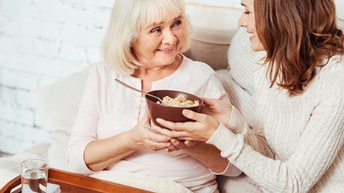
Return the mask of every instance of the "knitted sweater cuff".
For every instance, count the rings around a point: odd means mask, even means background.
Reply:
[[[242,128],[244,128],[247,123],[244,120],[240,112],[233,106],[232,107],[232,111],[229,122],[228,128],[234,128],[236,130],[240,130],[241,132]]]
[[[233,146],[233,140],[235,140],[235,134],[232,132],[225,126],[221,123],[220,124],[216,130],[206,143],[215,145],[218,149],[223,150],[224,150],[232,146]]]

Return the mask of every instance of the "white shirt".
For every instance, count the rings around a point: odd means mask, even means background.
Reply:
[[[98,64],[91,69],[89,77],[85,87],[80,109],[73,127],[71,138],[67,152],[68,158],[71,169],[79,173],[91,173],[84,162],[83,157],[86,145],[93,140],[102,139],[107,138],[131,129],[136,125],[145,112],[146,108],[145,98],[139,93],[122,86],[113,80],[117,78],[128,84],[141,90],[141,80],[131,76],[112,73],[105,70],[104,65]],[[183,185],[191,190],[195,192],[213,192],[217,190],[216,176],[206,167],[183,151],[169,152],[162,151],[140,150],[126,157],[106,169],[139,173],[149,175],[168,178]],[[165,78],[152,83],[152,90],[163,89],[172,89],[179,90],[194,94],[203,97],[211,97],[220,99],[229,102],[227,95],[216,76],[214,71],[205,63],[193,61],[183,56],[183,60],[179,68],[172,74]]]

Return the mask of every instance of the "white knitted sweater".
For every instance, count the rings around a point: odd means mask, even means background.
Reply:
[[[263,156],[242,142],[246,132],[249,132],[247,124],[237,110],[233,110],[229,128],[243,128],[243,133],[235,135],[224,126],[220,125],[216,132],[207,142],[216,146],[222,151],[222,156],[227,158],[250,177],[261,185],[265,192],[307,192],[316,193],[331,192],[335,193],[344,192],[344,70],[344,56],[334,56],[326,66],[319,69],[316,77],[307,87],[304,93],[290,98],[286,90],[279,89],[276,85],[270,88],[270,84],[266,77],[266,65],[258,65],[254,73],[256,90],[257,111],[260,117],[258,119],[263,127],[266,139],[278,159],[274,160]]]
[[[228,52],[228,57],[229,67],[230,68],[216,71],[218,77],[221,81],[228,95],[233,106],[235,106],[242,114],[249,125],[253,125],[254,121],[255,101],[254,95],[255,91],[254,85],[253,72],[256,62],[257,53],[251,49],[251,43],[249,40],[249,34],[247,33],[245,28],[240,28],[233,38],[230,46]]]

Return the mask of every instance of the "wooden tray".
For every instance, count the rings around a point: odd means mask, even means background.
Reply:
[[[116,192],[135,193],[149,193],[149,191],[144,190],[124,185],[94,178],[83,175],[65,171],[52,168],[49,168],[48,181],[50,183],[59,185],[62,193],[105,193],[103,192],[110,193]],[[18,189],[14,192],[20,192],[21,179],[20,175],[15,178],[6,184],[0,191],[0,193],[12,193],[14,189]]]

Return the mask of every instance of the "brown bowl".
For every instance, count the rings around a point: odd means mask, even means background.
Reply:
[[[190,107],[181,107],[165,106],[157,103],[158,99],[155,98],[148,95],[145,95],[148,111],[150,117],[154,124],[163,127],[158,123],[156,121],[157,118],[162,118],[162,119],[174,122],[184,122],[189,121],[191,120],[182,115],[182,110],[187,109],[197,112],[199,112],[203,103],[203,100],[197,96],[196,96],[192,94],[180,91],[172,90],[154,90],[147,93],[158,97],[162,99],[166,96],[173,98],[180,96],[189,100],[195,101],[197,100],[199,101],[199,105]]]

